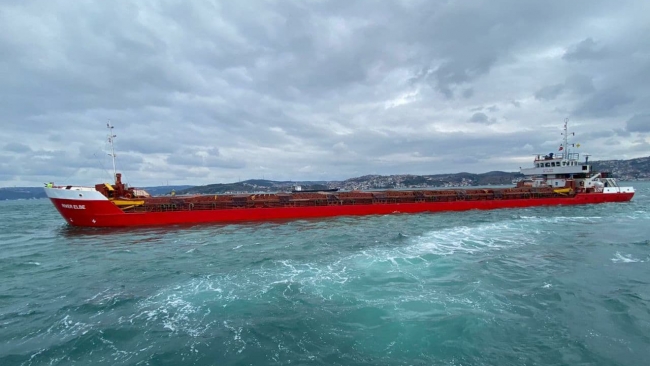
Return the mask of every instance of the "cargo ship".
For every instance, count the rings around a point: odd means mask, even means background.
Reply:
[[[348,215],[383,215],[388,214],[497,209],[560,205],[579,205],[631,201],[635,192],[634,187],[622,187],[607,172],[594,172],[588,161],[588,155],[582,162],[579,153],[570,151],[578,144],[569,144],[566,119],[559,153],[539,154],[534,156],[532,167],[520,169],[524,177],[511,187],[495,188],[433,189],[365,191],[300,191],[252,194],[173,195],[152,196],[142,189],[135,188],[123,183],[121,174],[116,172],[112,128],[108,124],[115,181],[111,183],[101,183],[91,187],[67,185],[59,186],[49,183],[45,187],[46,194],[67,223],[74,226],[93,227],[117,227],[234,222],[312,218]]]

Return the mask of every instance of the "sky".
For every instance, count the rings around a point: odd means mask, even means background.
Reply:
[[[134,186],[225,183],[248,179],[297,180],[340,180],[370,174],[430,174],[464,172],[515,171],[531,165],[533,154],[558,152],[565,118],[582,154],[591,154],[590,160],[626,159],[650,155],[650,1],[391,0],[300,0],[177,1],[167,0],[99,1],[26,0],[0,2],[0,186],[38,186],[46,183],[91,185],[112,179],[106,124],[114,125],[117,170]]]

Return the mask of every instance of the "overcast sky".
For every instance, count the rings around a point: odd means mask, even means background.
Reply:
[[[532,154],[558,151],[563,121],[568,117],[581,151],[595,160],[632,158],[650,155],[650,1],[523,1],[519,0],[283,1],[164,1],[25,0],[0,2],[0,186],[34,186],[47,182],[88,185],[110,180],[112,167],[107,157],[106,122],[115,124],[118,169],[132,185],[203,184],[262,178],[277,180],[339,180],[367,174],[426,174],[499,170],[514,171],[531,164]]]

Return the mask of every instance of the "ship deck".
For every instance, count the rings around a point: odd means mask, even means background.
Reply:
[[[314,207],[321,206],[342,206],[388,204],[399,204],[433,202],[476,201],[526,199],[565,198],[574,196],[576,192],[566,193],[559,193],[550,188],[505,188],[501,189],[451,189],[440,190],[386,191],[364,192],[357,191],[343,192],[318,192],[227,195],[166,196],[153,197],[142,199],[134,199],[134,205],[125,205],[120,208],[126,213],[208,210],[224,210],[250,208]]]

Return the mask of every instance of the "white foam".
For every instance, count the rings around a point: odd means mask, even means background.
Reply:
[[[534,233],[529,230],[520,223],[513,221],[484,224],[472,227],[470,226],[463,226],[434,231],[425,234],[418,238],[414,239],[414,244],[410,247],[405,248],[408,253],[417,257],[427,254],[442,255],[451,255],[457,253],[462,253],[473,254],[480,251],[491,250],[499,250],[505,248],[522,245],[522,243],[530,241],[530,234]]]
[[[200,312],[200,307],[185,299],[186,295],[184,291],[178,291],[178,288],[173,288],[169,294],[165,291],[148,298],[137,305],[144,311],[129,318],[129,322],[137,318],[145,318],[147,323],[154,323],[159,322],[163,328],[168,330],[173,333],[184,333],[193,337],[197,337],[201,335],[205,329],[202,330],[197,327],[201,322],[203,316],[207,315],[205,311],[201,312],[202,317],[200,316],[196,320],[196,314]]]
[[[604,218],[601,216],[554,216],[550,217],[534,216],[520,216],[521,220],[530,222],[539,223],[556,223],[579,222],[597,222],[602,220]]]
[[[75,336],[84,334],[93,327],[91,326],[93,325],[78,321],[73,321],[71,315],[64,315],[66,316],[57,322],[56,322],[46,330],[46,333],[52,334],[57,333],[60,335],[65,337],[70,336]]]
[[[139,303],[142,312],[134,316],[143,319],[152,326],[157,326],[173,333],[185,333],[194,337],[204,334],[209,327],[223,326],[232,331],[237,348],[242,349],[240,328],[229,323],[206,323],[205,305],[227,307],[236,301],[258,299],[262,296],[281,296],[291,301],[297,293],[320,297],[326,301],[341,296],[347,296],[349,291],[355,291],[350,283],[358,279],[375,278],[389,282],[395,280],[413,282],[412,291],[402,288],[401,301],[432,301],[432,295],[422,298],[421,288],[423,268],[431,265],[432,255],[474,254],[478,252],[498,250],[534,243],[538,235],[530,229],[530,223],[517,218],[495,223],[483,223],[472,226],[449,227],[403,238],[398,246],[377,245],[329,261],[318,258],[309,258],[304,260],[282,259],[268,261],[254,268],[245,268],[231,273],[210,275],[192,279],[188,282],[164,289]],[[358,301],[379,302],[395,301],[390,299],[380,299],[356,293]],[[467,299],[460,297],[456,299],[445,297],[444,301],[457,301],[467,306],[478,306]]]
[[[619,252],[616,252],[614,258],[610,259],[615,263],[635,263],[644,262],[643,260],[632,257],[632,255],[628,254],[629,255],[624,255]]]
[[[236,328],[230,325],[229,325],[227,321],[223,321],[223,323],[224,327],[233,333],[233,340],[236,342],[241,344],[241,348],[237,349],[237,353],[241,353],[245,350],[246,346],[246,342],[242,339],[241,335],[243,328],[241,327]]]

